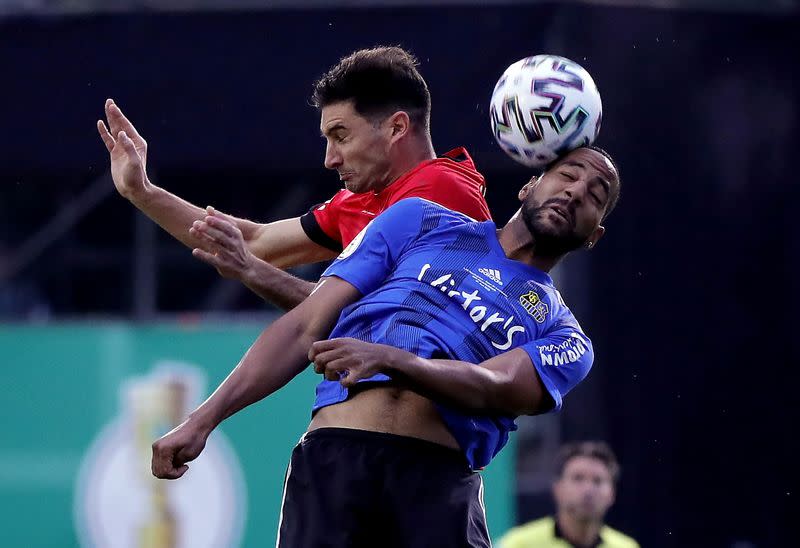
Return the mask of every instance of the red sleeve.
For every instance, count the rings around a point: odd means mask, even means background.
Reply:
[[[313,241],[325,247],[339,251],[342,249],[342,239],[339,227],[339,221],[340,205],[345,195],[350,193],[345,190],[341,190],[329,200],[313,207],[305,214],[301,218],[301,224],[308,237]]]
[[[391,203],[410,197],[419,197],[432,201],[449,209],[465,214],[478,221],[491,220],[491,215],[483,194],[484,190],[484,183],[481,176],[469,176],[450,169],[422,169],[392,198]]]

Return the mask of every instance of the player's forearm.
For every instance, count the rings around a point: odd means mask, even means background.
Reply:
[[[313,290],[316,284],[296,277],[262,260],[251,256],[251,263],[241,281],[254,292],[265,300],[287,311],[293,309],[308,297]]]
[[[398,372],[420,393],[434,400],[443,401],[461,408],[480,411],[498,411],[512,413],[504,399],[504,390],[508,380],[504,374],[471,363],[452,360],[440,360],[424,359],[404,351],[389,363],[389,370]]]
[[[192,248],[198,247],[200,242],[188,232],[195,221],[204,219],[207,214],[206,210],[197,206],[162,188],[150,183],[142,190],[125,196],[129,201],[152,220],[187,247]],[[245,241],[249,241],[259,225],[248,220],[232,218],[242,233]]]
[[[130,202],[146,215],[183,244],[191,248],[197,247],[197,241],[188,232],[194,221],[204,218],[206,214],[205,210],[196,206],[169,192],[157,186],[151,184],[137,193],[125,196]]]
[[[303,370],[308,363],[307,354],[314,337],[300,320],[288,314],[276,321],[260,335],[231,373],[207,400],[191,414],[190,419],[202,430],[209,432],[218,426],[223,420],[244,408],[270,395],[282,387]]]

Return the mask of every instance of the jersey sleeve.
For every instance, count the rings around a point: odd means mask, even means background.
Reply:
[[[591,342],[576,324],[568,324],[560,327],[543,337],[521,346],[529,355],[542,382],[555,404],[552,410],[556,411],[561,408],[564,396],[586,377],[592,365],[594,355]]]
[[[491,216],[483,194],[484,188],[480,182],[469,178],[456,172],[431,169],[427,172],[422,172],[415,176],[414,183],[407,185],[394,199],[399,200],[414,196],[423,198],[457,212],[462,213],[477,221],[491,220]]]
[[[395,204],[379,215],[360,232],[321,276],[336,276],[353,285],[363,296],[378,288],[394,269],[399,257],[420,235],[425,211],[423,199],[408,199]]]
[[[343,247],[341,234],[339,228],[339,205],[343,197],[344,190],[340,191],[329,200],[313,207],[305,214],[300,218],[302,227],[309,239],[322,246],[335,251],[341,251]]]

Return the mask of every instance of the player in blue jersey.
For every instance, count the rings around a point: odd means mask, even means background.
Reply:
[[[592,346],[546,274],[569,250],[593,246],[605,233],[600,221],[611,211],[619,194],[619,175],[612,159],[600,149],[585,147],[570,152],[519,191],[522,207],[501,230],[491,222],[478,222],[419,198],[404,200],[388,209],[359,234],[329,268],[310,297],[266,329],[219,388],[184,423],[153,444],[153,473],[159,478],[178,479],[200,453],[210,432],[225,418],[281,388],[312,360],[325,379],[320,383],[308,432],[293,451],[285,484],[278,545],[288,547],[337,546],[489,546],[478,473],[504,445],[518,415],[541,413],[561,407],[563,396],[585,377],[592,363]]]

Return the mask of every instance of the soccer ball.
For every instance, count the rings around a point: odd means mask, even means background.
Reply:
[[[515,160],[529,167],[541,169],[564,153],[577,147],[592,144],[599,133],[602,115],[602,105],[599,92],[590,74],[578,64],[568,59],[553,55],[539,55],[525,58],[509,66],[497,82],[492,95],[490,110],[491,127],[496,140],[502,149]]]

